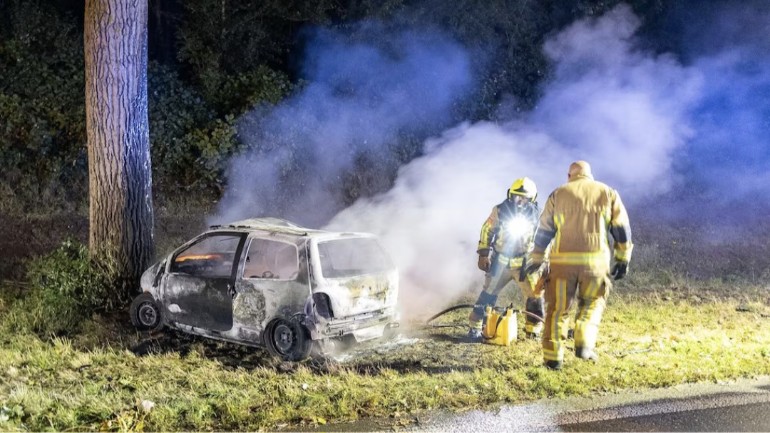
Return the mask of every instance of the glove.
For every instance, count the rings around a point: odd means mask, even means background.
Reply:
[[[539,270],[542,265],[542,263],[538,263],[534,262],[536,263],[529,263],[526,268],[525,270],[525,274],[527,275],[531,275],[535,273]]]
[[[487,256],[479,255],[478,262],[478,268],[484,272],[488,272],[490,268],[491,264],[491,260],[489,256]]]
[[[612,269],[611,272],[612,277],[616,280],[622,279],[627,273],[628,269],[628,262],[617,262]]]

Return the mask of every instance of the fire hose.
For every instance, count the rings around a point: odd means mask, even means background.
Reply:
[[[430,322],[439,317],[450,312],[460,309],[469,308],[484,308],[488,305],[476,304],[460,304],[445,309],[427,319],[426,321],[426,325],[434,328],[453,327],[466,326],[457,324],[441,325],[431,324]],[[512,309],[512,303],[508,308],[500,307],[493,307],[494,311],[503,313],[506,309],[515,313],[522,313],[534,319],[539,322],[544,322],[543,318],[533,313],[526,311],[516,309]]]

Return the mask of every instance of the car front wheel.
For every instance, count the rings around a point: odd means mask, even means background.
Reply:
[[[299,361],[309,356],[312,346],[312,342],[306,330],[298,321],[282,319],[279,318],[272,321],[266,329],[265,336],[265,341],[268,351],[274,356],[290,361]]]
[[[158,303],[150,293],[142,293],[134,299],[131,305],[130,310],[131,321],[134,326],[141,331],[157,331],[163,327],[163,318],[162,311]]]

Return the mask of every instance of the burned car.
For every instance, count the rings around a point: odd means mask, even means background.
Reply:
[[[342,341],[346,344],[379,338],[398,325],[397,299],[398,291],[398,271],[374,235],[365,233],[344,233],[307,229],[277,218],[256,218],[219,226],[215,226],[176,249],[147,270],[141,278],[142,293],[136,297],[130,308],[131,321],[139,330],[154,331],[164,327],[211,338],[266,348],[272,354],[287,360],[297,360],[307,357],[314,347],[322,353]]]

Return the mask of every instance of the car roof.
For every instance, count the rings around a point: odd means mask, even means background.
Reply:
[[[323,230],[312,229],[300,226],[284,219],[272,217],[262,217],[258,218],[251,218],[221,225],[212,225],[209,229],[216,230],[221,230],[234,229],[246,231],[263,231],[273,233],[279,233],[297,236],[318,237],[348,237],[373,236],[369,233],[351,232],[335,232]]]

